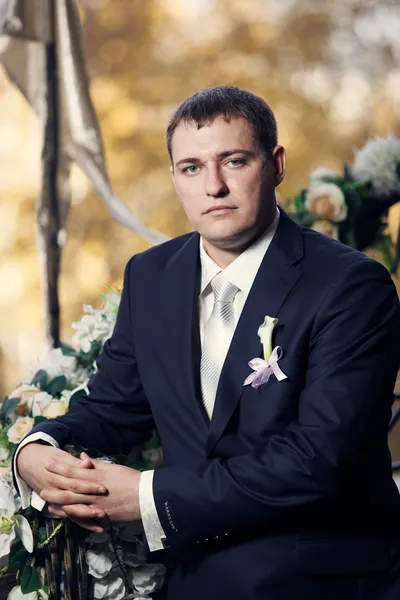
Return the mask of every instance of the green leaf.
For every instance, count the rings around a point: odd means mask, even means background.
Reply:
[[[21,542],[17,542],[16,544],[12,546],[10,557],[10,566],[17,571],[19,571],[23,569],[28,559],[29,554]]]
[[[32,384],[37,386],[41,388],[42,390],[46,391],[46,388],[48,380],[48,376],[47,372],[43,370],[39,370],[35,375],[31,382]]]
[[[67,384],[67,380],[65,376],[64,375],[60,375],[51,380],[47,385],[47,389],[46,390],[51,396],[55,397],[61,393],[66,388]]]
[[[92,342],[89,352],[85,353],[81,351],[77,358],[79,365],[85,368],[91,367],[99,355],[103,345],[102,341],[96,340]]]
[[[44,542],[47,538],[46,529],[43,525],[42,527],[39,527],[38,532],[39,541],[40,543]]]
[[[19,404],[20,400],[19,398],[9,398],[7,396],[1,405],[0,414],[0,418],[3,422],[7,422],[6,421],[9,416],[15,409],[18,404]]]
[[[75,357],[77,355],[77,351],[71,346],[70,345],[63,342],[62,341],[60,345],[63,355]]]
[[[28,563],[24,567],[21,578],[21,590],[23,594],[28,594],[37,591],[41,585],[39,573],[37,570]]]
[[[76,391],[75,391],[70,398],[69,403],[69,408],[79,400],[79,398],[84,397],[88,396],[87,395],[86,391],[84,389],[80,389]]]

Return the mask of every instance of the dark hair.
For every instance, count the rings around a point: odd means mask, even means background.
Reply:
[[[195,121],[199,129],[205,125],[211,124],[216,117],[222,116],[228,119],[237,116],[242,116],[251,124],[256,139],[267,157],[271,157],[273,150],[277,144],[277,123],[272,110],[264,100],[250,92],[234,86],[219,85],[214,87],[204,89],[197,92],[183,101],[174,112],[169,121],[166,132],[166,144],[172,162],[172,138],[175,130],[181,122]]]

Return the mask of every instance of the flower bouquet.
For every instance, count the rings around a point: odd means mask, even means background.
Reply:
[[[361,251],[374,248],[380,252],[386,265],[391,272],[396,271],[400,258],[400,236],[394,245],[387,231],[388,208],[400,201],[400,140],[392,135],[386,138],[377,138],[369,140],[364,147],[356,151],[353,164],[344,166],[343,175],[327,168],[319,168],[311,173],[309,188],[301,191],[289,204],[289,212],[297,222],[327,235]]]
[[[104,534],[91,534],[66,520],[49,519],[31,507],[23,511],[12,481],[10,463],[17,444],[27,435],[36,423],[65,414],[78,398],[88,393],[87,383],[96,370],[96,362],[104,343],[111,335],[115,322],[121,294],[112,290],[104,296],[105,304],[101,310],[86,305],[81,320],[71,325],[75,331],[72,341],[74,346],[62,344],[60,348],[52,349],[36,366],[31,377],[20,385],[0,403],[0,586],[12,574],[17,583],[9,593],[8,600],[44,600],[63,597],[75,600],[93,597],[113,600],[148,599],[162,585],[165,572],[164,565],[148,562],[146,546],[140,524],[120,525],[106,524]],[[92,456],[101,460],[114,460],[141,470],[154,468],[162,462],[162,455],[157,436],[155,433],[151,441],[127,457],[100,457],[90,452]],[[79,449],[71,447],[69,451],[79,453]]]

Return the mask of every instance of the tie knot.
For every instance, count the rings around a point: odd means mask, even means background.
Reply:
[[[228,303],[232,303],[236,295],[239,290],[239,288],[225,279],[222,273],[218,273],[211,281],[211,286],[213,290],[215,302]]]

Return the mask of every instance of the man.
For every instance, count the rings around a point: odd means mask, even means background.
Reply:
[[[202,91],[185,100],[172,117],[166,134],[176,191],[196,231],[131,258],[126,269],[123,293],[115,330],[98,361],[99,370],[90,384],[90,397],[81,399],[65,416],[40,424],[17,456],[19,475],[48,505],[54,515],[70,517],[89,529],[99,529],[106,513],[115,522],[142,519],[151,551],[165,548],[172,563],[165,592],[170,600],[283,600],[301,597],[308,600],[396,600],[400,594],[400,537],[394,526],[400,510],[399,494],[392,480],[387,435],[399,358],[400,315],[397,294],[387,271],[375,261],[318,233],[299,227],[282,211],[277,211],[274,189],[285,176],[285,149],[278,144],[275,117],[262,99],[235,87],[220,86]],[[146,439],[156,425],[164,450],[164,466],[143,475],[118,465],[101,465],[83,455],[81,463],[61,450],[70,440],[109,453],[124,452]]]

